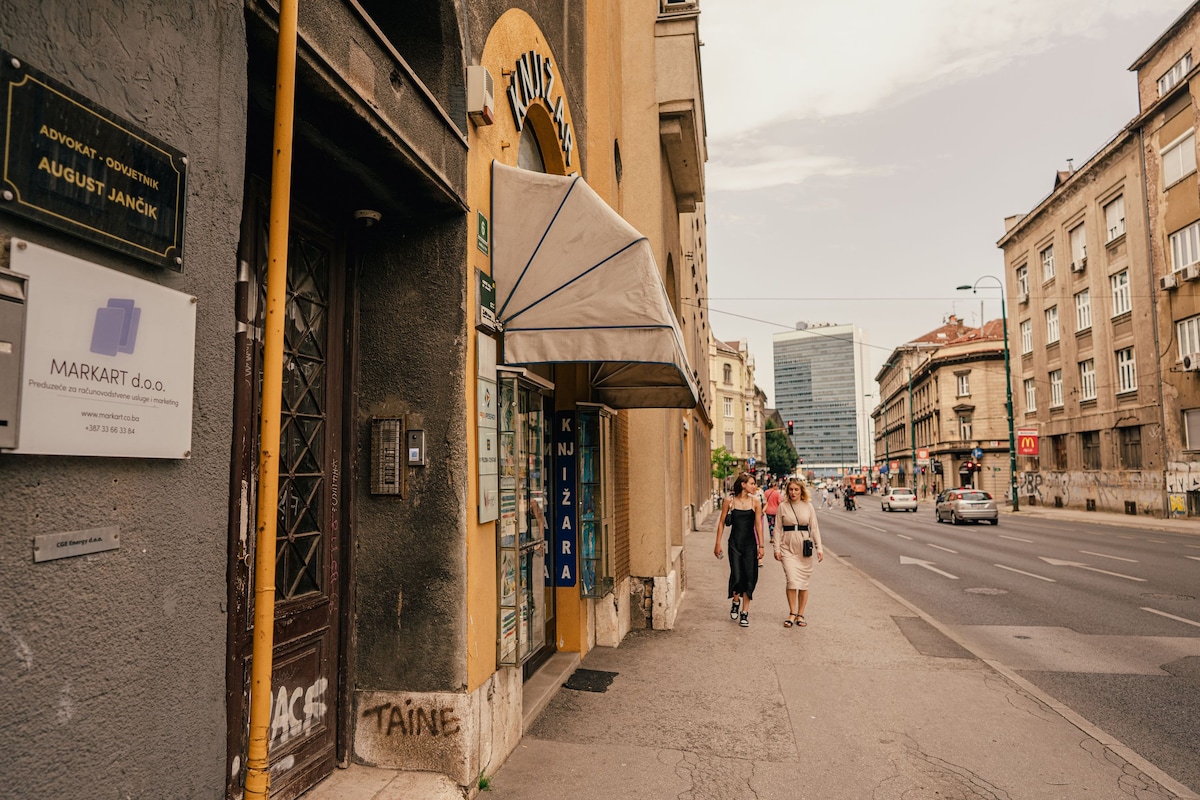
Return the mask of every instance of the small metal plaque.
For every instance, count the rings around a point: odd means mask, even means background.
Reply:
[[[117,549],[120,547],[119,534],[119,526],[110,526],[101,528],[39,535],[34,538],[33,554],[35,563]]]

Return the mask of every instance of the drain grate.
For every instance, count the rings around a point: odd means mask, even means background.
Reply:
[[[587,669],[577,669],[563,685],[566,688],[578,691],[585,691],[601,693],[605,693],[614,679],[620,673]]]

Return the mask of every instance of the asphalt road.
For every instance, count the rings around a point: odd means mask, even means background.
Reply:
[[[855,513],[838,508],[819,512],[824,545],[952,630],[978,654],[998,660],[1115,737],[1197,793],[1200,788],[1200,536],[1001,514],[999,525],[935,523],[932,501],[921,502],[918,512],[882,512],[878,497],[866,496]]]

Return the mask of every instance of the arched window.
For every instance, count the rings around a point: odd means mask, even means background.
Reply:
[[[725,384],[732,384],[732,366],[727,363],[723,365],[723,379]]]

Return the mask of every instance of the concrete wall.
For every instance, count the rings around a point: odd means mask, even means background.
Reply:
[[[90,800],[97,797],[213,798],[223,794],[225,769],[225,713],[226,563],[233,354],[233,296],[242,192],[246,94],[246,57],[242,3],[229,1],[182,6],[138,0],[116,3],[64,0],[54,3],[0,2],[6,46],[18,57],[188,154],[189,164],[184,274],[167,273],[8,215],[0,215],[0,237],[16,236],[198,297],[191,459],[167,460],[0,455],[0,519],[7,534],[0,540],[0,694],[8,716],[0,729],[5,795]],[[31,559],[34,535],[116,525],[120,528],[119,550],[35,564]]]

